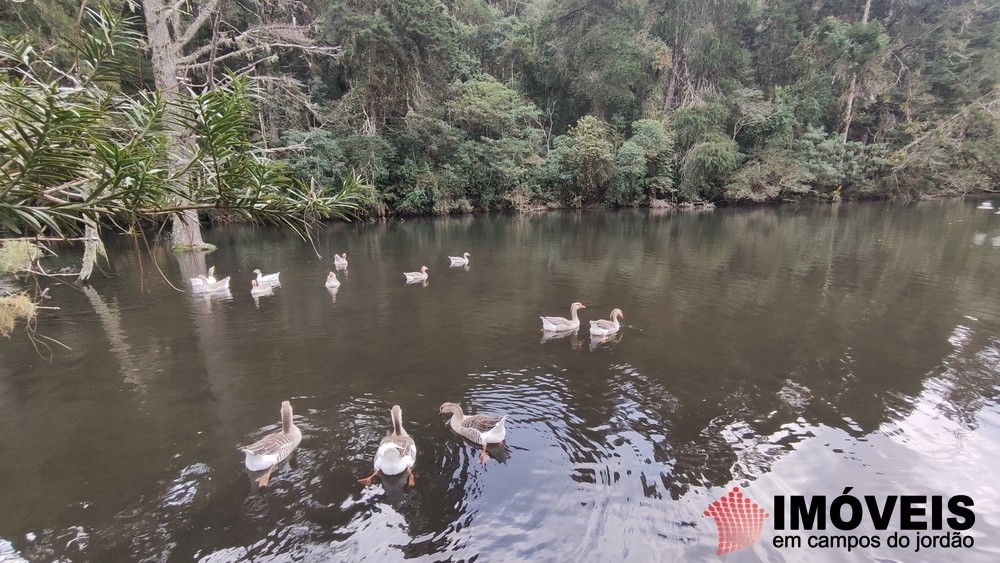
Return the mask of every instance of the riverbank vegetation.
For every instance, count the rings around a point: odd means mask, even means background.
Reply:
[[[356,171],[376,189],[376,212],[408,214],[589,205],[632,206],[651,202],[828,200],[865,197],[920,197],[996,189],[1000,168],[995,159],[1000,125],[1000,6],[973,0],[951,2],[864,0],[850,3],[746,0],[645,2],[641,1],[463,0],[236,2],[205,0],[176,3],[119,1],[106,5],[107,12],[136,16],[136,24],[115,52],[114,74],[94,77],[118,97],[98,96],[102,110],[137,131],[165,110],[164,101],[183,104],[191,116],[201,102],[237,105],[239,138],[216,137],[213,149],[231,149],[225,170],[242,173],[238,185],[282,183],[269,164],[282,160],[298,185],[339,188]],[[6,44],[7,83],[32,63],[12,34],[29,33],[36,57],[68,64],[79,60],[79,44],[58,38],[81,38],[86,25],[81,7],[42,0],[4,5],[0,13]],[[182,163],[180,177],[158,178],[145,187],[159,198],[172,189],[178,209],[197,211],[220,203],[201,201],[191,190],[212,177],[186,175],[195,167]],[[174,158],[194,146],[169,118],[162,138]],[[251,201],[218,197],[233,209],[246,209]],[[257,211],[285,214],[275,200]],[[124,148],[151,151],[147,138]],[[104,117],[81,117],[105,129]],[[58,156],[76,160],[77,147]],[[35,228],[30,214],[17,218]]]
[[[49,101],[90,104],[62,134],[67,152],[47,151],[43,156],[80,162],[125,157],[128,165],[107,178],[118,192],[126,178],[150,180],[126,199],[82,198],[117,218],[183,212],[196,229],[196,212],[234,211],[286,223],[288,215],[318,217],[341,209],[322,195],[342,192],[345,181],[357,180],[375,187],[369,198],[348,200],[375,213],[418,214],[577,206],[629,206],[691,202],[750,202],[889,197],[913,198],[994,190],[1000,185],[1000,48],[1000,6],[979,1],[861,0],[854,2],[771,0],[667,1],[519,0],[257,1],[193,0],[182,2],[114,0],[104,6],[108,15],[135,17],[110,74],[76,64],[87,54],[85,6],[38,0],[0,7],[4,43],[4,83],[8,96],[40,62],[72,71],[40,82],[54,92]],[[91,208],[59,208],[66,194],[45,192],[84,177],[32,177],[39,169],[16,172],[37,183],[40,205],[59,210],[43,217],[5,204],[7,230],[54,230],[65,217],[78,225],[95,219]],[[226,135],[207,137],[199,126],[214,127],[206,103],[226,108]],[[14,153],[7,134],[4,171],[9,182]],[[158,152],[170,165],[150,171],[149,154]],[[174,238],[184,240],[183,222],[175,221]],[[17,111],[5,111],[5,133]]]

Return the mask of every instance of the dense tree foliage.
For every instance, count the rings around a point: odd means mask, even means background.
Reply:
[[[66,69],[53,64],[25,36],[0,39],[0,139],[4,144],[0,157],[0,226],[13,235],[60,237],[87,233],[91,239],[103,224],[129,230],[142,220],[153,220],[183,211],[217,210],[284,225],[301,233],[316,217],[353,215],[366,203],[364,190],[357,187],[357,179],[347,173],[340,188],[304,184],[288,176],[285,164],[269,157],[255,143],[254,100],[260,96],[250,79],[231,74],[208,89],[177,91],[168,100],[156,94],[122,95],[120,71],[141,41],[135,25],[106,7],[81,13],[86,20],[73,47],[75,62]],[[187,139],[182,153],[168,142],[172,132]]]
[[[376,187],[379,213],[445,213],[544,206],[645,205],[654,200],[735,202],[874,197],[917,197],[995,190],[1000,182],[1000,48],[1000,5],[974,0],[855,0],[851,2],[785,0],[649,1],[637,0],[303,0],[298,2],[202,0],[189,4],[212,8],[212,25],[187,38],[189,57],[218,47],[228,60],[192,63],[198,80],[253,66],[290,80],[253,104],[261,132],[256,140],[290,163],[289,170],[306,185],[336,186],[356,170]],[[0,7],[0,25],[5,33],[30,32],[37,42],[57,45],[56,37],[75,37],[79,5],[38,0]],[[338,56],[295,55],[272,36],[275,51],[264,59],[239,56],[239,38],[269,22],[307,22],[318,45],[340,51]],[[121,88],[136,92],[151,87],[148,54],[140,51]],[[154,4],[123,0],[110,5],[125,12]],[[70,60],[68,52],[54,47],[51,57]]]

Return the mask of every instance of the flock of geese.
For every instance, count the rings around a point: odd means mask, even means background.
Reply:
[[[245,455],[244,465],[259,488],[266,487],[276,466],[288,458],[302,440],[302,434],[293,421],[293,410],[288,400],[281,402],[281,429],[265,436],[251,444],[237,448]],[[415,481],[412,469],[416,460],[417,448],[414,439],[403,429],[402,408],[395,404],[390,411],[392,430],[379,444],[374,456],[374,473],[357,481],[366,487],[380,474],[392,476],[407,473],[407,484],[412,487]],[[458,403],[446,402],[439,407],[439,415],[450,414],[450,427],[456,434],[482,447],[478,462],[485,463],[488,457],[487,445],[492,444],[504,444],[506,436],[506,418],[483,414],[465,415]],[[587,307],[578,301],[570,305],[570,317],[541,316],[542,330],[546,335],[558,337],[579,331],[580,323],[578,311]],[[214,265],[207,272],[189,280],[193,292],[201,294],[229,291],[230,276],[216,280]],[[625,318],[620,308],[615,308],[608,319],[590,320],[590,335],[606,338],[617,333],[621,329],[620,320]],[[255,298],[272,294],[274,288],[280,286],[280,273],[265,274],[259,269],[255,269],[250,293]],[[418,272],[403,272],[407,284],[428,281],[428,266],[422,266]],[[469,267],[470,253],[466,252],[461,256],[448,256],[452,267]],[[324,286],[332,292],[341,286],[335,271],[330,270]],[[334,256],[334,270],[348,270],[347,253]]]
[[[281,430],[266,435],[252,444],[238,448],[245,456],[244,464],[258,488],[266,487],[274,468],[289,457],[302,440],[302,433],[294,423],[291,404],[288,400],[281,402]],[[415,441],[403,428],[402,411],[398,404],[391,408],[392,432],[381,440],[374,457],[374,473],[357,481],[366,487],[380,474],[392,476],[407,472],[407,486],[415,486],[413,470],[417,453]],[[455,433],[481,446],[479,463],[485,463],[488,455],[487,445],[492,444],[505,444],[506,431],[505,424],[506,418],[480,414],[466,416],[459,405],[446,401],[439,407],[439,414],[451,414],[450,426]]]
[[[211,266],[208,270],[208,274],[200,274],[196,277],[189,279],[193,294],[218,294],[230,291],[230,276],[220,279],[215,278],[215,266]],[[251,281],[250,295],[256,298],[273,294],[273,289],[280,286],[280,273],[264,274],[259,268],[252,271],[257,277]],[[424,282],[428,280],[428,266],[422,266],[418,272],[403,272],[407,284]],[[451,266],[456,267],[464,266],[468,268],[470,261],[470,253],[466,252],[461,256],[449,256]],[[346,271],[348,267],[347,252],[334,256],[334,268],[338,271]],[[330,290],[336,290],[341,284],[335,271],[331,270],[328,274],[324,286]]]
[[[245,468],[251,471],[258,486],[265,487],[274,468],[288,457],[301,442],[302,434],[293,422],[290,401],[283,401],[281,405],[281,430],[272,433],[249,445],[238,448],[245,454]],[[407,486],[414,486],[415,480],[412,469],[416,461],[417,449],[414,439],[403,429],[402,408],[395,404],[390,411],[392,432],[381,440],[375,453],[372,474],[357,480],[366,487],[380,474],[392,476],[407,472]],[[485,463],[488,456],[487,445],[492,444],[504,444],[506,436],[505,422],[507,418],[480,414],[466,416],[458,404],[446,401],[439,408],[439,415],[451,414],[450,426],[455,433],[482,447],[478,462]],[[578,301],[570,305],[570,317],[541,316],[542,329],[546,334],[558,335],[576,332],[580,326],[578,311],[587,307]],[[609,337],[620,331],[620,320],[625,319],[621,309],[614,308],[609,319],[590,320],[590,332],[592,336]],[[228,290],[230,278],[214,279],[214,265],[207,276],[203,274],[190,280],[194,293]],[[279,273],[265,274],[255,268],[256,279],[252,280],[251,295],[266,295],[274,285],[280,285]],[[403,273],[407,283],[427,282],[428,266],[421,266],[420,271]],[[452,266],[468,266],[470,253],[466,252],[460,257],[448,256]],[[339,255],[335,255],[334,265],[337,270],[347,270],[347,254]],[[334,271],[330,271],[325,286],[331,289],[339,287],[340,283]],[[982,202],[979,209],[993,209],[991,202]]]

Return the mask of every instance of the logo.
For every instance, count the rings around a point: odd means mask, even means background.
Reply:
[[[750,499],[741,493],[738,487],[734,487],[727,495],[709,505],[703,515],[713,517],[718,530],[718,545],[717,554],[720,555],[740,550],[751,546],[759,540],[765,520],[770,516],[766,511]]]

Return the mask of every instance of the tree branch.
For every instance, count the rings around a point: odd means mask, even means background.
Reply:
[[[214,12],[219,4],[220,0],[208,0],[208,2],[200,6],[194,18],[177,42],[180,46],[184,46],[194,38],[198,31],[208,20]]]

